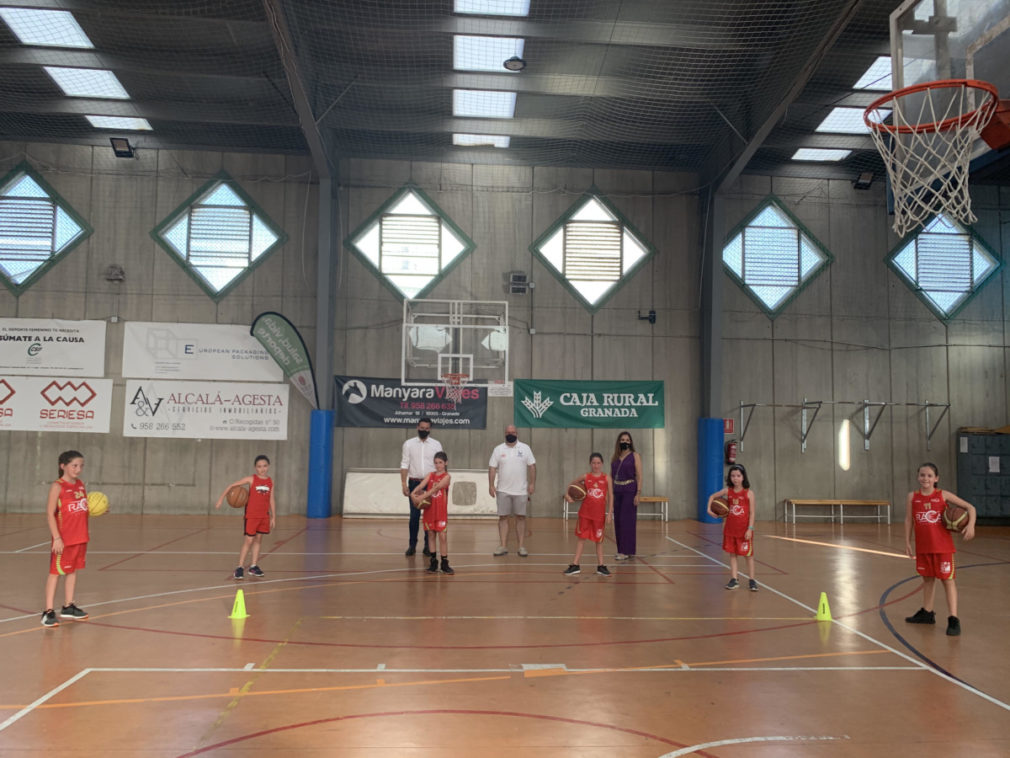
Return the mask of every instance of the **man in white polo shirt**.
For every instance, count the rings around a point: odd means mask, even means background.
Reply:
[[[420,510],[413,506],[409,496],[411,491],[416,488],[427,474],[434,472],[434,455],[442,450],[441,443],[430,437],[431,423],[430,418],[424,417],[419,420],[417,427],[417,436],[406,440],[402,447],[400,471],[402,490],[404,495],[408,497],[409,517],[409,542],[405,555],[409,557],[415,555],[419,532]],[[426,557],[431,554],[425,539],[423,553]]]
[[[525,525],[527,505],[535,490],[536,462],[530,447],[518,439],[517,428],[512,424],[505,426],[505,442],[497,446],[492,452],[489,463],[489,492],[496,500],[499,519],[498,524],[500,543],[493,553],[496,557],[506,555],[510,518],[515,515],[519,556],[525,557],[529,554],[524,545],[526,530]]]

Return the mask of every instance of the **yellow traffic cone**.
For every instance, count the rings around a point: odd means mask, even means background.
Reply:
[[[232,611],[229,617],[231,619],[244,619],[249,617],[246,611],[244,597],[243,589],[237,589]]]
[[[826,594],[825,592],[821,592],[817,612],[815,618],[818,621],[832,621],[832,618]]]

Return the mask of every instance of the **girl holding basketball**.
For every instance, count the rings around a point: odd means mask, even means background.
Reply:
[[[936,487],[938,480],[938,467],[933,463],[926,462],[919,467],[917,476],[919,489],[908,494],[906,502],[905,529],[906,555],[915,559],[917,572],[923,579],[923,606],[912,616],[905,619],[910,624],[935,624],[934,600],[936,579],[942,580],[949,612],[946,635],[957,636],[961,631],[958,615],[954,557],[955,550],[951,534],[944,524],[943,515],[949,504],[959,506],[967,511],[968,521],[963,530],[963,540],[971,540],[974,536],[976,513],[975,507],[949,491],[945,492]],[[915,551],[911,550],[913,532],[915,540]]]
[[[748,480],[745,468],[738,464],[730,467],[727,474],[727,487],[710,495],[707,505],[709,516],[720,517],[712,510],[713,502],[718,496],[726,499],[730,511],[725,516],[723,532],[723,548],[730,556],[730,564],[731,578],[725,586],[727,590],[734,590],[739,587],[738,572],[738,556],[746,556],[749,578],[749,590],[757,592],[758,587],[755,577],[755,563],[753,553],[753,543],[755,512],[755,497]]]
[[[411,494],[411,498],[417,508],[423,501],[430,500],[430,504],[422,512],[427,545],[431,556],[427,573],[437,573],[439,569],[438,551],[436,553],[436,536],[441,554],[441,572],[452,576],[455,572],[449,565],[447,554],[447,497],[451,476],[447,470],[447,454],[440,450],[434,454],[435,471],[425,476]]]
[[[85,485],[79,478],[84,466],[84,456],[76,450],[67,450],[58,456],[59,478],[50,485],[48,495],[46,509],[47,520],[52,539],[50,568],[45,589],[46,610],[42,613],[41,624],[46,627],[59,627],[54,605],[56,588],[60,576],[65,576],[64,586],[66,603],[61,609],[58,617],[78,621],[88,619],[88,614],[74,604],[77,570],[85,567],[86,550],[89,539],[88,528],[89,509]]]
[[[564,497],[568,503],[575,502],[569,492],[574,487],[580,487],[585,494],[580,506],[575,532],[579,539],[572,562],[563,573],[568,576],[579,574],[581,570],[579,563],[587,540],[595,543],[596,553],[598,563],[596,573],[605,577],[612,576],[604,562],[602,543],[606,524],[613,520],[613,486],[610,478],[603,470],[604,463],[603,456],[595,451],[590,457],[591,471],[575,479],[569,484]]]
[[[215,508],[219,509],[229,491],[234,487],[249,486],[249,493],[244,515],[244,539],[240,551],[238,565],[233,574],[234,580],[242,580],[244,576],[244,566],[247,555],[251,551],[251,564],[248,570],[251,576],[263,577],[264,573],[258,565],[258,561],[263,535],[268,534],[276,525],[276,507],[274,495],[274,484],[271,478],[267,476],[270,466],[269,458],[265,455],[258,455],[254,462],[255,474],[240,479],[226,487],[218,499]]]

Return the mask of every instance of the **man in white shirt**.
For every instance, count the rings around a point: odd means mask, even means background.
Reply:
[[[427,474],[434,472],[434,455],[442,450],[441,443],[430,437],[431,423],[430,418],[424,417],[419,420],[417,427],[417,436],[403,442],[400,469],[401,482],[403,494],[408,497],[409,519],[409,542],[405,555],[409,557],[415,555],[418,538],[421,511],[415,507],[409,497],[412,490],[417,487]],[[425,540],[423,553],[426,557],[431,554]]]
[[[500,543],[492,554],[499,556],[507,554],[507,543],[511,516],[515,516],[519,556],[525,557],[529,554],[524,545],[526,533],[525,525],[527,505],[535,490],[536,462],[530,446],[518,441],[517,428],[512,424],[505,426],[505,442],[494,448],[489,461],[489,492],[496,500],[499,520],[498,524]]]

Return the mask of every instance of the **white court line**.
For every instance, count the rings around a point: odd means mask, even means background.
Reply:
[[[63,690],[75,683],[89,673],[92,669],[85,669],[55,688],[51,690],[32,703],[26,706],[16,713],[0,724],[0,733],[23,717],[27,715],[40,705],[50,699]]]
[[[847,735],[837,737],[833,736],[776,736],[741,738],[729,739],[699,744],[664,754],[659,758],[679,758],[708,748],[747,743],[776,742],[800,742],[846,740],[852,739]]]
[[[928,665],[918,659],[904,653],[834,618],[831,622],[817,622],[821,623],[832,623],[892,653],[922,669],[958,686],[1005,710],[1010,712],[1010,704],[1000,700]],[[812,613],[811,621],[816,615],[816,610],[798,600],[763,583],[759,582],[760,586]],[[680,546],[727,568],[728,565],[666,535],[666,539]]]
[[[15,554],[20,553],[37,548],[43,546],[51,546],[52,542],[51,540],[46,540],[48,541],[39,544],[23,548],[9,553],[9,551],[2,551],[3,553],[8,554]]]

